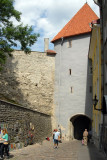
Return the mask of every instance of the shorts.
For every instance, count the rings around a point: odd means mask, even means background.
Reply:
[[[56,139],[54,139],[54,143],[58,145],[58,140]]]

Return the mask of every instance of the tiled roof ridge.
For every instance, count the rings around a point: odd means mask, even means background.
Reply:
[[[70,25],[73,21],[80,11],[81,13],[81,9],[82,11],[83,9],[86,5],[87,3],[88,7],[90,7],[91,10],[95,13],[88,4],[87,2],[82,6],[83,7],[79,9],[76,13],[69,21],[63,28],[67,25],[69,24],[69,26],[66,28],[68,29]],[[71,23],[70,24],[70,22],[71,22]],[[65,32],[66,32],[66,31],[65,30]]]
[[[90,11],[95,18],[95,14],[97,19],[98,16],[96,14],[86,2],[78,11],[69,21],[61,30],[52,40],[51,42],[53,42],[61,38],[62,37],[66,37],[73,36],[73,33],[72,35],[68,35],[67,30],[69,33],[70,29],[71,31],[72,32],[71,28],[73,23],[75,23],[75,20],[77,20],[77,18],[81,17],[82,11],[82,10],[86,12],[86,7],[90,8],[89,9],[89,13]],[[80,33],[75,33],[78,31],[74,31],[74,35],[77,35],[82,34],[81,29],[80,30]],[[83,31],[83,34],[86,33],[92,32],[91,31],[91,29],[87,31]],[[79,26],[80,28],[81,28],[81,26]],[[74,25],[73,26],[74,28]]]

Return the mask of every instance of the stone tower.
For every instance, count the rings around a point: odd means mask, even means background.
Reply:
[[[53,38],[52,43],[54,43],[54,49],[57,54],[56,53],[55,64],[55,95],[54,99],[55,109],[55,119],[56,127],[59,125],[61,128],[63,137],[66,139],[74,138],[79,139],[81,139],[83,131],[86,127],[89,131],[91,129],[92,101],[92,82],[91,65],[89,60],[88,59],[88,53],[91,31],[91,29],[89,25],[92,21],[98,19],[97,15],[94,12],[86,2],[84,5],[76,14],[64,27],[57,35]]]

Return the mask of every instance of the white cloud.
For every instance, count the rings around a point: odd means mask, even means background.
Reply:
[[[64,0],[15,0],[15,8],[22,13],[21,20],[24,24],[33,25],[34,29],[34,30],[37,34],[39,32],[41,36],[36,43],[32,48],[33,50],[38,51],[43,51],[44,47],[44,38],[46,37],[50,38],[51,41],[52,39],[74,15],[86,2],[86,0]],[[90,6],[97,14],[97,15],[99,14],[99,10],[97,5],[92,1],[94,0],[87,0]],[[51,49],[53,49],[52,47],[54,46],[50,45]]]

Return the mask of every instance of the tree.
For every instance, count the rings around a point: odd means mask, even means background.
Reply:
[[[2,66],[5,62],[6,61],[7,53],[10,57],[12,54],[10,54],[14,51],[13,47],[17,47],[17,42],[19,42],[21,46],[21,50],[22,50],[26,53],[30,53],[31,51],[30,47],[36,42],[38,37],[39,37],[39,34],[33,33],[33,29],[31,25],[30,28],[27,24],[25,27],[22,23],[16,26],[14,26],[13,21],[12,23],[11,18],[14,17],[19,23],[21,19],[21,13],[19,11],[15,10],[14,5],[14,0],[0,0],[0,68],[2,68]]]

